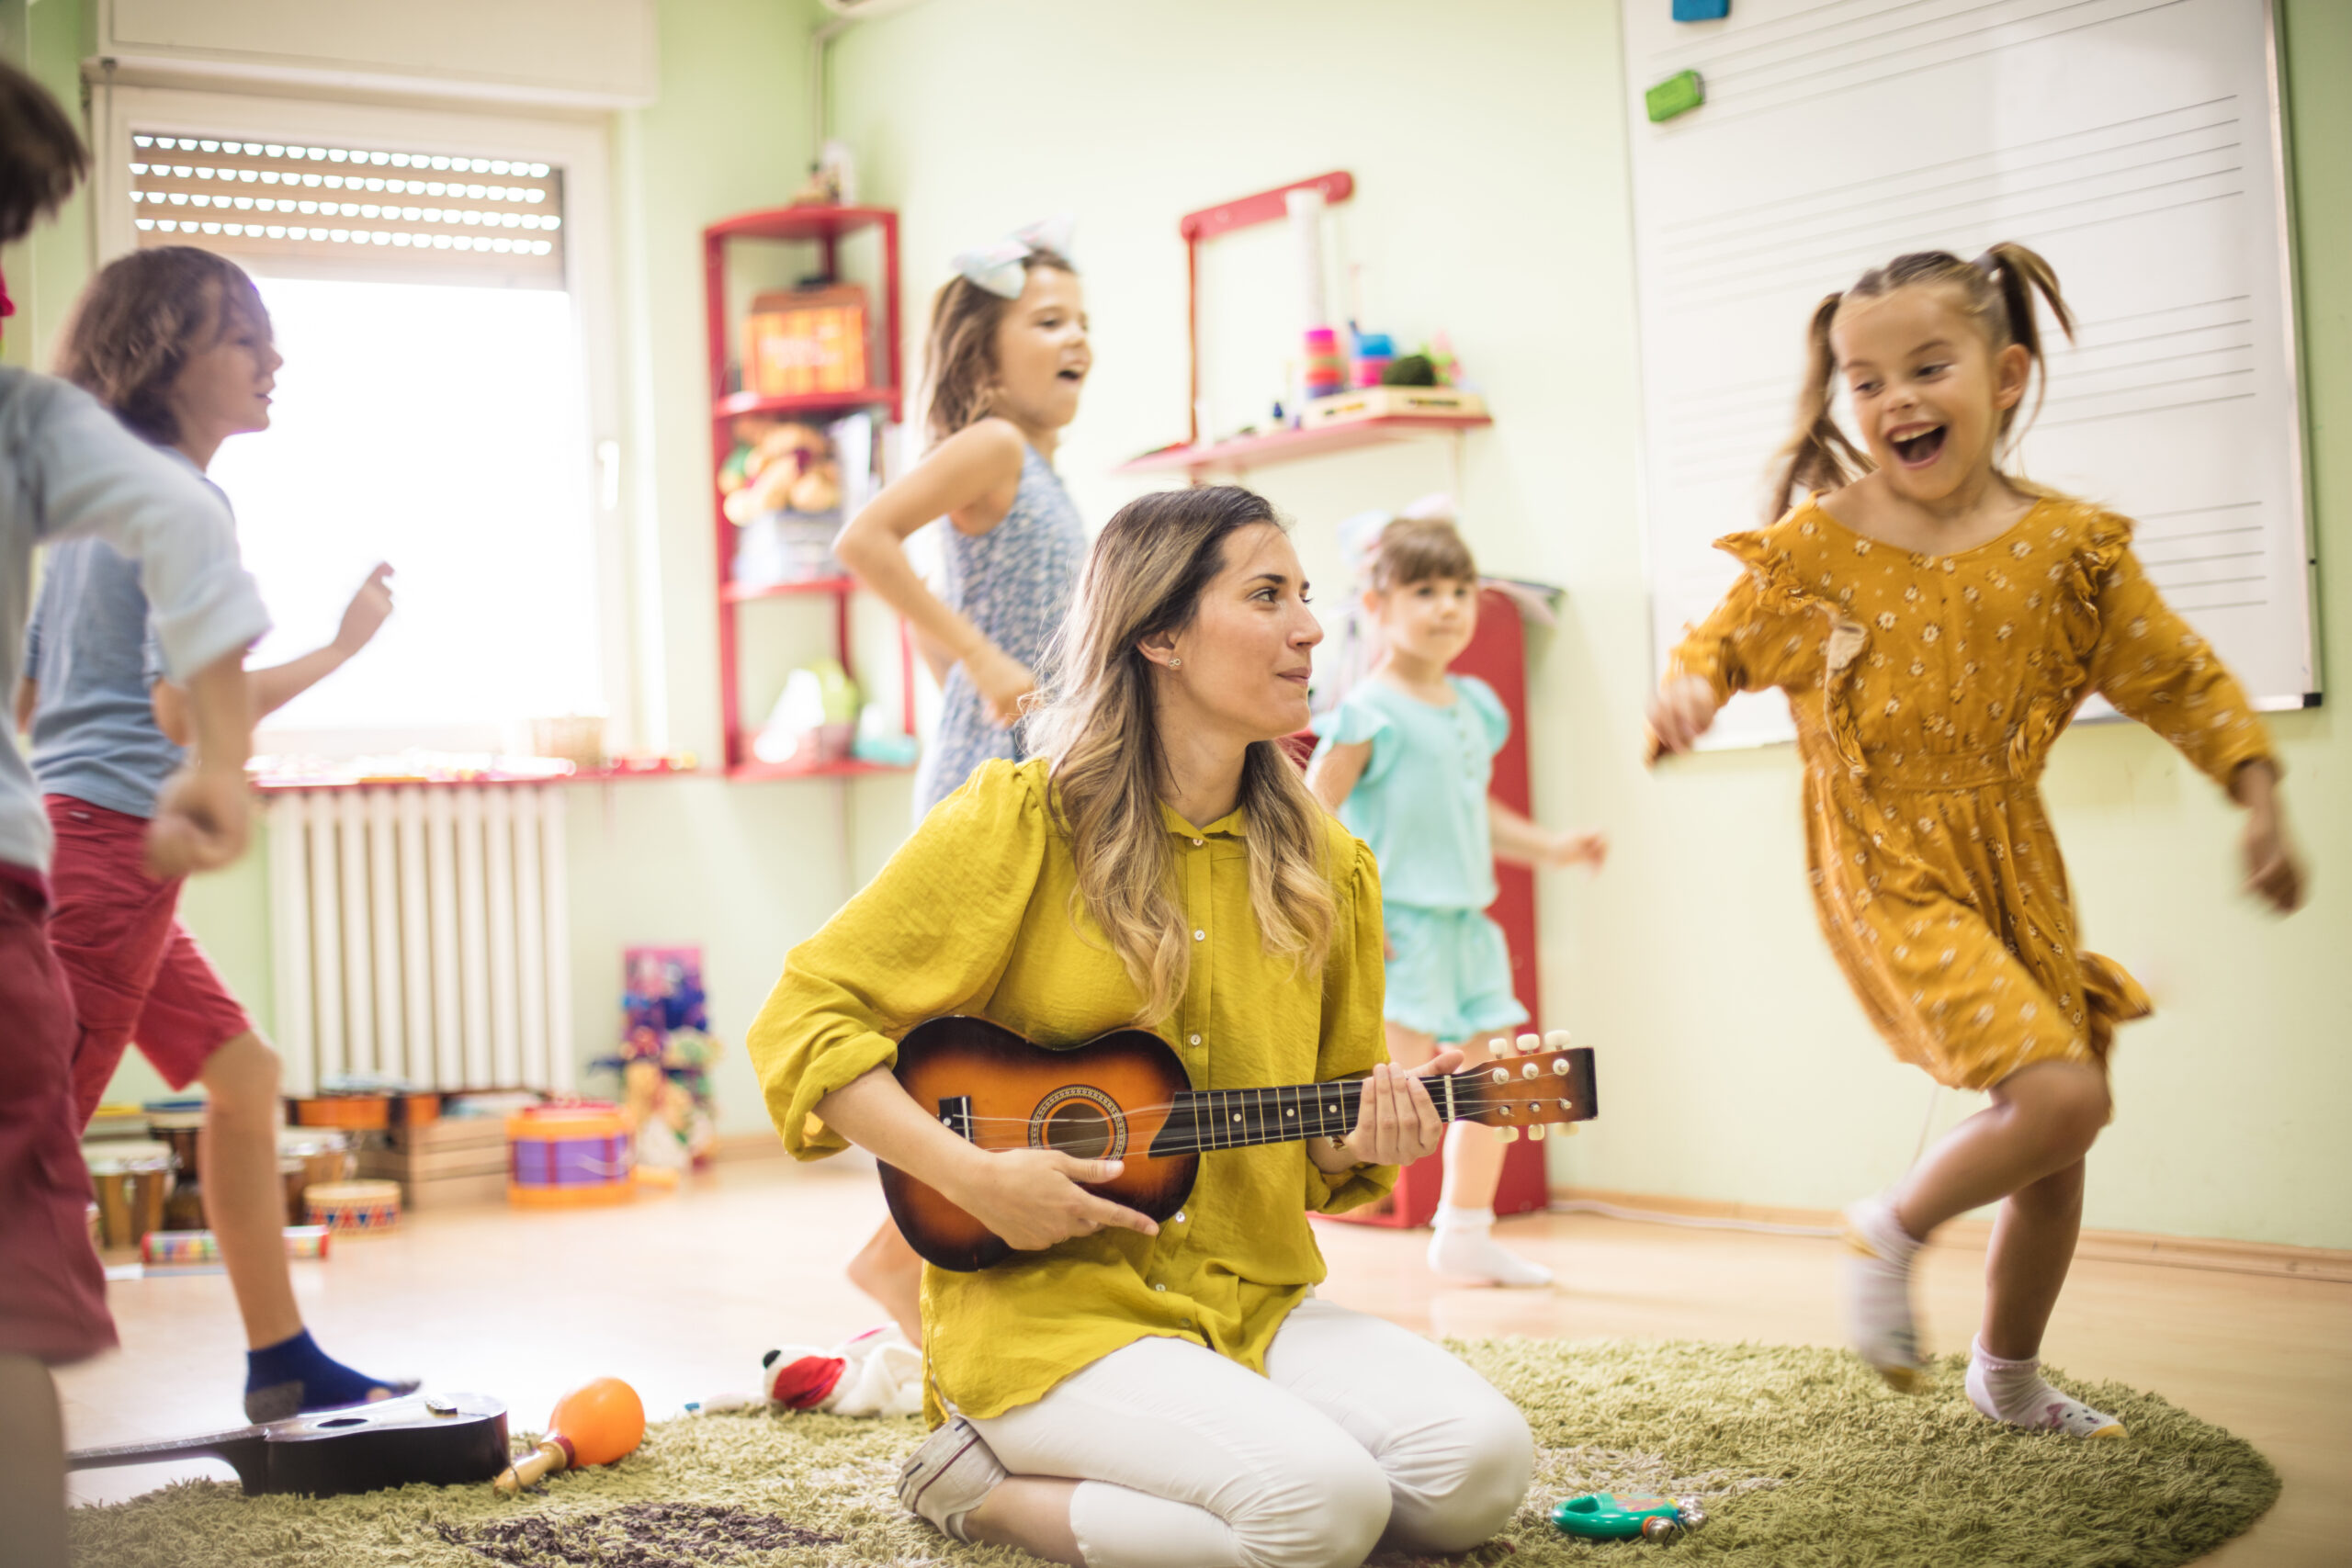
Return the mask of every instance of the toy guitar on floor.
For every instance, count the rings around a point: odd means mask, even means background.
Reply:
[[[1176,1053],[1156,1035],[1141,1030],[1120,1030],[1068,1051],[1047,1050],[983,1019],[950,1015],[921,1023],[900,1042],[895,1075],[906,1091],[952,1130],[986,1149],[1051,1148],[1080,1157],[1121,1159],[1121,1176],[1087,1189],[1161,1222],[1186,1202],[1204,1151],[1346,1134],[1357,1122],[1361,1080],[1209,1091],[1194,1090]],[[1540,1138],[1549,1125],[1589,1120],[1598,1113],[1592,1051],[1568,1047],[1565,1031],[1546,1036],[1521,1035],[1518,1055],[1503,1055],[1488,1066],[1423,1080],[1442,1120],[1468,1120]],[[1002,1261],[1013,1249],[935,1190],[885,1163],[880,1173],[890,1213],[915,1253],[944,1269],[975,1272]]]
[[[446,1485],[489,1482],[510,1464],[506,1408],[500,1401],[475,1393],[409,1396],[299,1416],[293,1418],[185,1439],[83,1450],[68,1455],[69,1470],[141,1464],[187,1457],[211,1456],[234,1467],[245,1495],[292,1493],[322,1497],[421,1483]]]

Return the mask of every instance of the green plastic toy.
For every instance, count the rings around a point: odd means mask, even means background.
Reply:
[[[1694,1503],[1684,1504],[1669,1497],[1621,1497],[1607,1493],[1585,1495],[1562,1500],[1552,1511],[1552,1522],[1564,1532],[1579,1539],[1666,1540],[1703,1522],[1705,1517]]]
[[[1663,122],[1700,107],[1705,100],[1703,81],[1697,70],[1684,70],[1654,85],[1645,95],[1646,116],[1654,123]]]

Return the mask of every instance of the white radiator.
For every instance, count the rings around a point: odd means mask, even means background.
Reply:
[[[300,1095],[339,1074],[388,1074],[429,1089],[494,1088],[571,1089],[574,1077],[565,887],[564,793],[553,785],[368,787],[274,791],[266,809],[277,1047],[283,1057],[286,1092]]]

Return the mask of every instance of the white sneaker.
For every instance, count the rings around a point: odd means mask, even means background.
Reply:
[[[956,1540],[968,1542],[964,1519],[1009,1475],[975,1427],[959,1415],[934,1430],[902,1465],[898,1490],[902,1505]]]

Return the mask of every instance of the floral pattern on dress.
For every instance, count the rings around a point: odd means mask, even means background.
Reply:
[[[1079,514],[1054,469],[1032,448],[1024,447],[1022,472],[1013,502],[1003,519],[983,535],[968,536],[946,522],[946,603],[968,618],[995,646],[1041,675],[1040,664],[1069,606],[1089,542]],[[1027,756],[1020,725],[1003,728],[989,722],[978,690],[959,663],[946,680],[937,728],[918,771],[914,800],[917,821],[966,782],[975,769],[992,757],[1018,762]]]
[[[1834,954],[1874,1024],[1896,1053],[1951,1088],[1984,1089],[2042,1059],[2105,1063],[2116,1023],[2148,1012],[2146,994],[2113,961],[2078,949],[2064,867],[2037,786],[2050,750],[2083,700],[2095,693],[2157,732],[2218,783],[2272,750],[2245,693],[2201,637],[2165,604],[2130,549],[2132,523],[2086,502],[2047,496],[1999,538],[1949,556],[1920,555],[1852,534],[1810,498],[1772,526],[1716,542],[1747,569],[1721,604],[1677,648],[1668,673],[1705,678],[1718,696],[1777,687],[1788,694],[1803,761],[1808,864],[1817,916]]]

